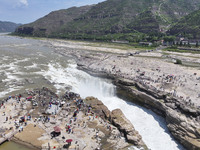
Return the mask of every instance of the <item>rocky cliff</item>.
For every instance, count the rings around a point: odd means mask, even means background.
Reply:
[[[138,101],[143,105],[151,109],[166,118],[167,126],[174,137],[179,140],[181,144],[182,144],[188,149],[195,150],[199,150],[200,148],[200,136],[199,132],[200,126],[199,127],[200,117],[200,109],[190,106],[180,99],[175,98],[171,96],[166,95],[166,93],[156,93],[148,89],[147,89],[142,85],[136,82],[121,79],[117,79],[115,83],[122,88],[128,91],[132,94],[133,98],[133,99]]]
[[[118,128],[118,129],[124,136],[129,143],[133,144],[138,147],[142,147],[146,149],[146,146],[142,140],[142,138],[137,131],[136,131],[131,123],[125,116],[120,109],[116,109],[112,111],[112,112],[108,110],[108,109],[101,101],[96,98],[92,97],[87,97],[84,101],[89,105],[91,106],[95,113],[99,115],[101,117],[107,120],[113,125]]]

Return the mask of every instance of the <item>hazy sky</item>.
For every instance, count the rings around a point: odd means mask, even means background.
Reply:
[[[74,6],[81,6],[93,4],[96,4],[106,0],[0,0],[0,21],[9,21],[17,23],[29,23],[34,21],[46,15],[52,11],[61,9],[65,9]]]

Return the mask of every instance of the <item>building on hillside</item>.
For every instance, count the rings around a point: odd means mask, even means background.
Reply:
[[[173,44],[172,40],[171,42],[169,42],[163,41],[162,45],[165,46],[172,46]]]
[[[152,46],[154,44],[150,42],[139,42],[139,45],[144,46]]]
[[[196,45],[197,43],[200,44],[200,39],[189,39],[190,46],[191,45]]]
[[[123,40],[112,40],[113,43],[115,43],[128,44],[129,42],[130,41]]]
[[[182,42],[182,45],[190,44],[191,45],[197,45],[195,44],[200,43],[200,39],[189,39],[181,36],[177,36],[175,41],[173,42],[176,44],[180,45]]]

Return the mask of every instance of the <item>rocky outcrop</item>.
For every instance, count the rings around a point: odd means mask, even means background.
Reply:
[[[174,137],[183,145],[188,149],[193,150],[200,150],[200,120],[200,116],[199,109],[190,106],[185,104],[182,100],[164,95],[152,92],[149,90],[145,89],[145,87],[140,84],[136,83],[133,89],[133,82],[129,83],[126,83],[130,81],[121,79],[115,81],[116,84],[128,92],[130,92],[133,97],[133,99],[140,102],[144,106],[149,108],[155,112],[165,117],[167,125],[168,128]]]
[[[185,115],[170,108],[166,110],[166,119],[167,125],[169,129],[174,136],[175,137],[187,148],[193,150],[199,150],[200,148],[200,135],[199,133],[200,127],[198,123],[195,119],[196,118],[190,118]]]
[[[142,142],[142,138],[139,134],[134,128],[130,121],[128,120],[120,109],[116,109],[111,112],[111,120],[112,124],[118,128],[121,132],[123,132],[128,142],[133,144],[136,145],[145,145],[143,141]]]
[[[99,116],[105,119],[110,120],[111,118],[111,113],[108,109],[101,101],[96,98],[92,97],[87,97],[85,100],[86,103],[91,106],[95,113],[99,114]]]
[[[103,118],[107,120],[119,130],[123,134],[127,141],[128,142],[135,145],[135,146],[142,147],[146,149],[146,146],[142,140],[142,138],[139,134],[134,128],[132,124],[125,116],[120,109],[116,109],[111,112],[108,109],[101,101],[96,98],[92,97],[88,97],[84,100],[85,102],[85,103],[91,106],[95,113],[102,117]]]
[[[17,32],[20,34],[32,35],[34,30],[34,28],[32,27],[20,27],[16,29],[16,33]]]

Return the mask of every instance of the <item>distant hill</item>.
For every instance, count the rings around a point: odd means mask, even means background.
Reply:
[[[174,35],[180,35],[185,36],[189,38],[200,38],[200,10],[198,10],[194,12],[180,19],[181,20],[176,23],[176,24],[172,26],[168,32],[169,34]]]
[[[132,39],[139,33],[150,34],[158,34],[161,32],[165,32],[171,24],[177,21],[182,17],[186,15],[199,8],[200,4],[200,0],[135,0],[108,0],[103,2],[96,5],[80,7],[73,7],[69,9],[56,11],[51,13],[44,17],[32,23],[25,25],[21,26],[16,30],[16,34],[36,36],[56,37],[78,39],[101,39],[108,38],[106,39],[121,38]]]
[[[12,22],[0,21],[0,32],[14,32],[16,28],[20,26],[22,24],[17,24]]]
[[[52,33],[56,31],[62,26],[72,21],[76,18],[82,14],[86,13],[92,6],[85,6],[81,7],[73,7],[68,9],[64,9],[52,12],[42,18],[39,19],[32,23],[21,26],[15,31],[18,33],[27,35],[40,36],[48,36]]]

